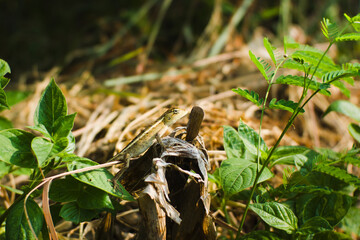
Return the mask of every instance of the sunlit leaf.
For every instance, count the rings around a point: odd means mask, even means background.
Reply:
[[[324,118],[328,113],[329,113],[333,111],[341,113],[359,122],[360,122],[360,108],[348,101],[343,100],[339,100],[330,104],[330,105],[326,110],[323,115]]]
[[[270,101],[269,106],[269,108],[272,109],[277,109],[284,110],[288,111],[292,113],[297,109],[298,104],[290,100],[287,100],[281,99],[277,101],[277,100],[278,99],[274,98]],[[306,111],[303,109],[302,109],[298,112],[303,113]]]
[[[233,89],[234,92],[238,93],[238,94],[252,102],[258,106],[260,106],[262,105],[264,100],[263,98],[259,98],[259,94],[253,91],[251,91],[244,89],[244,90],[239,88],[237,89]]]
[[[274,49],[268,39],[269,38],[264,38],[263,43],[267,51],[275,66],[276,66],[276,59],[273,51]]]
[[[271,226],[275,228],[283,230],[290,234],[294,232],[297,228],[297,218],[291,209],[280,203],[276,202],[268,202],[264,203],[255,203],[250,205],[250,209],[259,215],[261,219]]]
[[[257,164],[251,161],[244,159],[231,158],[224,161],[222,163],[219,170],[219,174],[222,187],[226,195],[230,196],[239,192],[253,185],[255,180],[257,169]],[[269,169],[265,168],[260,177],[258,183],[265,181],[272,177],[273,175]],[[263,165],[258,165],[260,169]]]

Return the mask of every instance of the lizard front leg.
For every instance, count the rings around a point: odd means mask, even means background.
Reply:
[[[118,180],[121,180],[121,178],[123,174],[129,166],[130,158],[129,154],[125,154],[127,155],[123,156],[122,161],[120,168],[120,169],[112,179],[113,186],[116,191],[116,189],[120,190],[119,183],[118,185]]]

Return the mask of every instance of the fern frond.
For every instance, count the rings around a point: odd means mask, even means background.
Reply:
[[[345,170],[338,168],[339,167],[330,166],[326,164],[318,164],[315,169],[315,171],[325,173],[338,179],[348,184],[355,185],[353,186],[360,187],[360,179],[354,175],[350,174]]]
[[[350,157],[346,157],[344,158],[344,162],[352,164],[358,166],[360,166],[360,158],[352,156]]]
[[[341,69],[341,70],[332,71],[328,72],[321,77],[322,82],[329,82],[344,78],[345,77],[353,77],[358,75],[358,72],[349,70],[345,70]]]
[[[261,106],[263,103],[264,99],[260,98],[259,99],[259,94],[253,91],[249,92],[249,91],[245,89],[245,90],[239,88],[237,89],[232,89],[232,90],[240,95],[245,98],[252,102],[258,106]]]
[[[360,63],[347,63],[342,65],[342,69],[347,70],[356,71],[360,72]]]
[[[310,72],[313,72],[315,68],[314,66],[308,64],[307,62],[301,63],[296,59],[290,58],[288,58],[284,63],[282,66],[282,68],[293,69],[303,72],[310,70]]]
[[[303,50],[299,50],[295,51],[292,55],[293,58],[297,58],[302,59],[306,62],[311,65],[316,66],[320,60],[323,54],[324,53],[320,51],[310,47],[306,46]],[[331,58],[326,55],[325,55],[322,60],[319,66],[319,68],[320,68],[326,71],[330,71],[337,70],[338,68],[332,60]]]
[[[328,28],[328,24],[326,23],[330,20],[329,19],[323,18],[323,21],[321,23],[321,29],[324,36],[329,40]]]
[[[278,99],[274,98],[270,101],[269,106],[269,108],[272,109],[277,109],[284,110],[288,111],[292,113],[294,112],[298,105],[298,103],[296,103],[290,100],[287,100],[281,99],[277,101],[277,100]],[[302,110],[301,108],[300,113],[304,113],[305,112],[303,108]]]
[[[258,69],[262,74],[267,81],[272,77],[273,73],[273,71],[271,71],[271,65],[262,59],[258,57],[257,57],[250,51],[249,50],[249,55],[251,59]]]
[[[304,77],[289,75],[285,76],[281,75],[276,79],[275,83],[280,84],[294,85],[296,86],[307,87],[310,89],[315,91],[321,89],[319,92],[320,93],[327,96],[329,96],[332,94],[325,88],[329,88],[330,86],[329,84],[317,82],[309,79],[310,78],[306,78],[305,81],[306,86],[304,86]]]
[[[324,18],[322,22],[321,23],[321,29],[325,37],[331,42],[337,38],[340,32],[337,24],[335,23],[331,23],[329,19]]]
[[[336,81],[337,80],[345,80],[349,83],[352,84],[354,80],[350,77],[358,76],[359,74],[359,72],[358,71],[348,70],[340,69],[342,70],[339,70],[328,72],[321,77],[323,83],[330,83],[340,89],[346,96],[350,97],[350,92],[345,86],[342,82]]]
[[[340,36],[336,37],[335,42],[352,41],[359,41],[360,39],[360,34],[359,32],[356,32],[352,33],[347,33]]]
[[[294,186],[289,189],[290,192],[295,193],[317,193],[330,194],[335,191],[331,190],[333,189],[318,186],[312,185],[303,185],[299,186]]]
[[[350,17],[346,14],[343,15],[347,18],[347,19],[350,24],[351,24],[355,31],[359,32],[360,30],[360,14],[357,15],[353,17]]]

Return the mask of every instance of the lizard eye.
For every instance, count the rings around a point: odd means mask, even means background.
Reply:
[[[179,113],[178,109],[174,109],[173,112],[174,114],[178,114]]]

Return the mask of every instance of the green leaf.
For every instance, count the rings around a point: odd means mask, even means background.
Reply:
[[[66,149],[65,150],[66,153],[70,153],[69,154],[74,152],[75,148],[75,138],[73,134],[72,133],[71,131],[67,137],[68,141],[68,145]]]
[[[341,223],[340,227],[347,233],[351,235],[352,234],[356,234],[354,235],[360,236],[360,209],[354,206],[355,207],[351,207],[346,215],[341,222]]]
[[[40,99],[39,103],[36,109],[34,117],[34,124],[37,126],[41,124],[45,126],[45,128],[52,137],[54,133],[54,124],[57,119],[63,116],[67,116],[67,106],[65,98],[60,89],[52,78],[50,82],[46,88]]]
[[[296,207],[297,211],[296,215],[298,216],[300,224],[305,222],[314,217],[319,216],[323,218],[328,221],[331,226],[337,225],[347,213],[352,204],[352,200],[349,196],[339,193],[324,194],[312,192],[312,193],[302,195],[296,199]]]
[[[251,152],[256,155],[258,145],[260,141],[260,151],[262,155],[260,156],[265,158],[266,153],[268,150],[268,148],[264,140],[260,137],[256,131],[247,125],[241,120],[240,121],[238,131],[240,137],[245,145],[246,150]]]
[[[7,174],[11,171],[12,165],[9,164],[5,162],[1,161],[0,162],[0,179],[1,179]]]
[[[359,143],[360,143],[360,126],[353,123],[352,123],[348,125],[348,129],[351,136]]]
[[[64,152],[65,154],[67,147],[68,147],[70,143],[69,144],[69,139],[65,137],[58,139],[54,144],[54,145],[51,152],[52,153],[52,157],[56,155],[60,155],[59,154]]]
[[[286,231],[289,234],[293,233],[297,228],[297,218],[291,209],[280,203],[276,202],[267,202],[265,203],[255,203],[250,205],[250,209],[259,215],[262,220],[272,227]]]
[[[5,109],[10,109],[10,108],[7,101],[6,94],[4,90],[0,88],[0,108]]]
[[[51,184],[49,194],[49,198],[54,201],[59,202],[67,202],[76,201],[81,193],[81,187],[82,189],[81,183],[72,177],[67,177],[64,179],[60,179],[54,180]]]
[[[18,103],[26,99],[31,93],[30,91],[26,91],[12,90],[8,90],[10,91],[6,91],[7,99],[10,107],[11,106],[16,105]]]
[[[28,91],[6,91],[6,100],[8,104],[8,106],[12,106],[22,101],[27,98],[30,94],[30,92]],[[0,111],[2,111],[9,108],[5,108],[0,107]]]
[[[1,76],[0,77],[0,88],[3,89],[6,87],[10,80],[11,79]]]
[[[337,42],[350,41],[359,41],[360,39],[360,33],[356,32],[352,32],[354,33],[346,33],[340,36],[335,38],[336,43]]]
[[[277,101],[277,100],[278,99],[274,98],[270,101],[269,106],[269,108],[272,109],[277,109],[284,110],[288,111],[292,113],[297,109],[298,104],[290,100],[287,100],[281,99]],[[306,110],[302,109],[301,108],[300,113],[304,113],[305,111]]]
[[[330,240],[352,240],[352,238],[351,237],[341,233],[330,231],[325,231],[317,233],[316,233],[312,239],[313,240],[325,240],[323,239]]]
[[[333,230],[333,227],[323,218],[319,216],[317,216],[312,218],[311,218],[307,221],[298,229],[296,233],[298,233],[302,235],[314,234],[315,233],[324,231],[329,230]]]
[[[54,141],[61,138],[66,137],[68,136],[72,128],[73,128],[75,116],[76,116],[76,113],[73,114],[59,117],[55,122],[53,128],[53,137]]]
[[[260,240],[258,239],[265,240],[283,240],[283,238],[279,237],[276,233],[268,231],[262,230],[258,230],[260,231],[253,231],[240,238],[240,240]]]
[[[270,72],[271,66],[263,60],[260,61],[260,58],[258,58],[250,51],[249,50],[249,55],[253,63],[255,64],[258,69],[262,74],[267,81],[269,80],[269,77],[267,73],[269,70]]]
[[[70,221],[76,224],[81,223],[79,222],[89,221],[93,219],[98,213],[99,212],[95,210],[91,210],[80,208],[76,202],[71,202],[64,205],[63,206],[60,211],[60,216],[65,220]]]
[[[49,196],[53,201],[62,202],[69,202],[76,201],[80,208],[87,209],[114,209],[109,195],[105,192],[96,188],[80,182],[72,177],[67,177],[66,179],[62,179],[54,181],[51,185]]]
[[[343,100],[339,100],[330,104],[330,105],[326,110],[323,115],[324,118],[329,112],[335,111],[343,114],[359,122],[360,122],[360,108],[353,104],[348,101]]]
[[[108,194],[105,192],[97,188],[86,185],[82,190],[77,202],[80,207],[86,209],[99,209],[104,210],[102,209],[113,210],[114,208],[110,198]]]
[[[275,56],[273,51],[274,49],[268,39],[269,38],[264,38],[263,43],[267,51],[275,66],[276,66],[276,61]]]
[[[113,175],[107,170],[102,168],[81,173],[71,175],[78,180],[82,182],[92,186],[100,189],[114,196],[124,199],[129,200],[133,200],[132,196],[126,191],[121,184],[119,184],[120,190],[117,189],[115,190],[111,182]],[[87,167],[98,165],[97,163],[88,159],[84,158],[76,157],[72,157],[71,163],[67,165],[69,171],[75,170]],[[65,158],[64,161],[68,161]]]
[[[31,143],[31,147],[35,156],[36,156],[38,162],[38,166],[41,167],[41,168],[46,166],[48,162],[49,161],[47,161],[53,147],[53,143],[52,143],[45,139],[41,137],[34,137]]]
[[[24,200],[14,203],[14,204],[9,212],[6,222],[5,230],[6,238],[8,240],[24,240],[35,239],[32,233],[25,215],[24,208]],[[44,223],[44,220],[42,212],[38,205],[32,199],[28,199],[26,203],[26,207],[30,222],[35,233],[38,237]]]
[[[301,167],[311,158],[315,158],[319,154],[315,151],[311,149],[301,146],[280,146],[275,149],[270,161],[272,165],[279,164],[283,164],[292,165],[296,166]]]
[[[275,82],[277,84],[283,84],[299,86],[304,87],[304,82],[309,88],[310,89],[315,91],[321,89],[319,92],[324,95],[329,96],[331,95],[329,91],[324,89],[325,88],[329,87],[329,85],[327,85],[311,80],[308,78],[307,77],[304,81],[304,77],[303,77],[291,75],[284,76],[282,75],[278,77]]]
[[[226,195],[230,196],[239,192],[253,185],[255,180],[257,169],[257,164],[253,162],[243,159],[232,158],[224,161],[222,163],[219,170],[219,174],[222,187]],[[265,168],[263,172],[258,181],[258,183],[263,182],[271,178],[273,175],[269,169]],[[263,167],[259,164],[259,168]]]
[[[13,128],[13,126],[12,122],[5,118],[1,116],[0,117],[0,130],[3,130]]]
[[[0,60],[0,76],[3,76],[8,73],[11,73],[11,70],[7,62],[1,59]],[[2,88],[6,87],[2,85],[1,85]]]
[[[50,139],[52,138],[50,134],[44,125],[40,124],[39,125],[33,126],[28,126],[26,127],[32,130],[37,131],[43,134],[44,136],[45,137]]]
[[[32,139],[36,136],[28,132],[18,129],[7,129],[0,131],[0,160],[12,164],[22,167],[28,168],[32,168],[37,167],[37,163],[36,159],[32,153],[31,146]]]
[[[261,98],[259,100],[259,94],[253,91],[249,92],[249,91],[245,89],[245,90],[239,88],[237,89],[233,89],[234,92],[238,93],[238,94],[252,102],[258,106],[261,106],[263,104],[264,100],[265,99]]]
[[[246,151],[245,146],[238,133],[233,127],[227,126],[223,126],[224,130],[224,148],[226,152],[227,158],[240,158],[244,155],[245,151]]]

